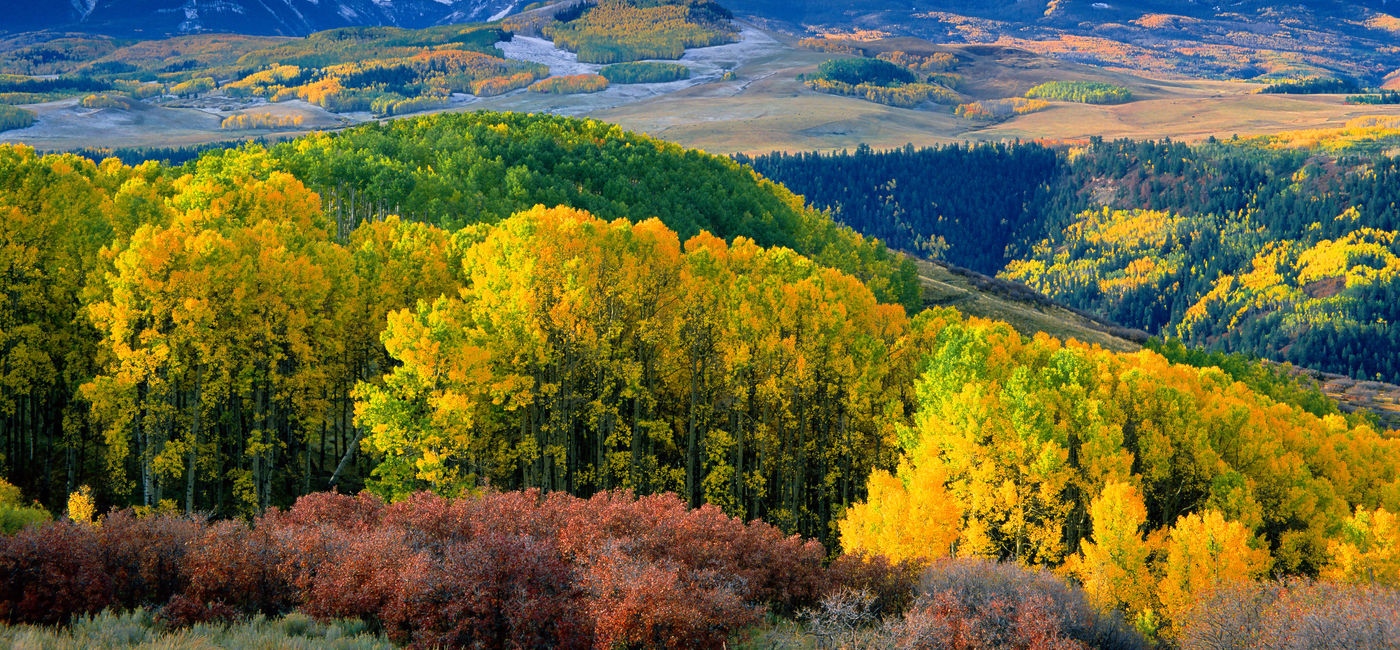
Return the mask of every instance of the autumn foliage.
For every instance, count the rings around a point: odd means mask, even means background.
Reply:
[[[607,89],[609,81],[606,77],[594,74],[583,74],[552,77],[535,82],[529,87],[530,91],[552,94],[572,94],[600,92]]]
[[[959,650],[1104,648],[1129,650],[1149,647],[1146,641],[1114,614],[1096,609],[1076,586],[1049,572],[979,559],[939,560],[920,573],[915,586],[906,592],[912,600],[898,609],[888,609],[878,595],[866,589],[839,589],[827,595],[819,605],[801,614],[806,624],[799,638],[778,636],[771,645],[780,647],[786,642],[797,644],[814,636],[818,648],[884,649],[921,650],[929,648],[950,648]]]
[[[330,493],[310,494],[285,511],[272,510],[251,522],[225,521],[212,524],[171,516],[137,517],[128,511],[111,514],[97,527],[61,521],[0,538],[0,621],[60,623],[75,615],[109,608],[156,607],[171,625],[298,609],[319,618],[365,618],[397,641],[427,647],[713,647],[769,610],[786,614],[811,605],[834,588],[891,584],[896,592],[910,589],[907,580],[890,582],[886,565],[854,573],[823,568],[823,548],[759,522],[746,524],[709,505],[692,510],[672,494],[638,498],[621,490],[585,498],[526,491],[449,499],[422,492],[390,505],[367,493],[354,497]]]
[[[637,61],[644,59],[679,59],[687,48],[717,45],[734,41],[737,35],[728,21],[730,13],[710,0],[682,0],[671,2],[655,2],[644,0],[603,0],[595,5],[583,5],[580,13],[563,17],[568,19],[545,27],[543,33],[561,48],[577,53],[579,61],[593,63],[615,63]]]
[[[1040,335],[1029,341],[1002,325],[973,321],[939,330],[917,389],[921,405],[912,428],[900,430],[906,452],[895,478],[878,473],[871,480],[868,502],[849,509],[841,530],[845,546],[898,557],[970,554],[998,557],[1029,565],[1061,566],[1084,582],[1090,599],[1101,607],[1120,611],[1144,630],[1172,634],[1190,606],[1226,583],[1257,578],[1271,571],[1288,574],[1328,572],[1344,579],[1394,576],[1393,542],[1400,448],[1395,437],[1335,415],[1320,416],[1262,397],[1217,370],[1174,366],[1150,351],[1125,356]]]
[[[32,125],[36,120],[36,116],[34,112],[29,110],[4,104],[0,104],[0,131],[15,129],[25,128]]]

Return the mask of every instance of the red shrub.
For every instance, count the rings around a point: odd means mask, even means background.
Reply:
[[[453,543],[439,556],[404,575],[405,596],[401,608],[384,619],[386,628],[399,630],[419,647],[588,648],[592,639],[592,629],[581,614],[580,596],[572,570],[552,542],[512,533],[486,533],[464,542]]]
[[[382,499],[373,493],[366,491],[356,496],[345,495],[333,492],[316,493],[300,497],[291,508],[277,517],[279,526],[328,526],[348,531],[368,531],[379,527],[383,522],[386,506]]]
[[[757,620],[757,612],[743,603],[735,589],[731,578],[714,572],[690,572],[673,562],[651,561],[618,548],[596,555],[584,581],[589,594],[588,612],[595,626],[597,648],[634,647],[696,648],[722,646],[728,632]]]
[[[221,603],[248,614],[257,613],[273,614],[288,611],[293,604],[293,586],[279,567],[281,563],[269,532],[275,526],[261,525],[252,528],[240,521],[223,521],[213,525],[194,543],[186,557],[189,586],[183,595],[200,604]]]
[[[103,556],[103,565],[113,584],[115,604],[130,608],[146,605],[162,605],[188,586],[188,577],[185,571],[185,558],[191,542],[202,535],[207,526],[190,518],[167,516],[138,517],[131,509],[106,515],[98,532]]]
[[[351,535],[343,532],[335,534],[333,538],[317,545],[326,551],[322,562],[316,564],[306,563],[293,578],[302,610],[310,615],[325,618],[359,618],[382,621],[387,618],[400,618],[406,596],[405,585],[409,576],[420,572],[431,560],[426,554],[414,552],[408,545],[403,530],[385,528]]]
[[[112,579],[104,570],[98,533],[92,526],[68,521],[56,521],[26,529],[10,537],[0,536],[0,620],[17,623],[56,624],[66,622],[73,614],[98,612],[112,603]]]
[[[873,561],[824,569],[822,547],[759,522],[745,523],[709,506],[693,510],[673,494],[637,498],[626,492],[603,493],[587,500],[534,490],[452,499],[422,493],[390,506],[369,494],[354,497],[327,493],[303,497],[286,512],[270,511],[250,525],[232,521],[209,524],[176,517],[141,518],[128,511],[111,515],[102,529],[69,523],[51,524],[0,541],[0,619],[51,622],[110,606],[163,605],[161,620],[178,625],[255,613],[276,614],[298,607],[317,617],[358,617],[377,623],[397,640],[423,647],[455,646],[535,648],[686,647],[719,645],[737,628],[756,621],[766,608],[787,612],[814,603],[834,576],[896,602],[909,581],[901,568]]]
[[[651,560],[667,559],[691,571],[713,571],[734,579],[734,589],[743,601],[769,604],[785,612],[815,602],[824,582],[823,549],[818,543],[783,534],[776,528],[758,521],[748,524],[727,515],[714,506],[705,505],[693,510],[672,493],[635,498],[626,490],[598,494],[584,502],[561,495],[551,495],[548,504],[564,512],[562,528],[558,534],[565,552],[586,562],[612,540],[621,540],[629,554]]]
[[[156,619],[166,626],[183,627],[200,623],[232,621],[240,617],[242,613],[233,607],[219,602],[206,602],[184,595],[176,595],[157,614]]]

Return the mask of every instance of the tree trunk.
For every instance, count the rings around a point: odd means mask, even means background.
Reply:
[[[196,463],[202,412],[202,367],[197,367],[194,390],[190,434],[191,441],[187,458],[187,463],[185,501],[185,511],[187,515],[193,514],[196,479]]]

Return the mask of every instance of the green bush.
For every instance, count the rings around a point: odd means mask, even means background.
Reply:
[[[0,532],[6,535],[11,535],[18,532],[28,525],[49,521],[52,517],[48,511],[39,507],[4,504],[0,506]]]

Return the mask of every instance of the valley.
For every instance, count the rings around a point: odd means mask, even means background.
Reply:
[[[1196,140],[1344,126],[1350,120],[1369,115],[1400,115],[1400,105],[1348,105],[1341,95],[1261,95],[1259,83],[1195,78],[1074,63],[1010,46],[938,45],[908,37],[866,43],[877,51],[947,52],[964,62],[957,68],[965,80],[959,91],[966,101],[987,101],[1020,94],[1039,83],[1057,80],[1101,80],[1133,89],[1135,101],[1113,106],[1057,102],[1046,110],[987,124],[954,117],[945,106],[929,105],[908,109],[810,91],[796,78],[840,55],[801,48],[796,37],[741,21],[737,43],[689,49],[678,61],[691,69],[690,79],[668,83],[616,85],[596,94],[544,95],[517,89],[493,98],[454,93],[441,106],[421,112],[507,110],[589,117],[714,153],[765,153],[769,151],[835,151],[865,144],[879,148],[971,141],[1038,140],[1078,142],[1093,136],[1113,138]],[[52,151],[92,148],[177,147],[257,137],[281,138],[312,130],[335,129],[377,118],[366,110],[334,113],[305,101],[266,102],[213,95],[181,100],[148,100],[130,109],[82,109],[75,98],[22,106],[39,116],[34,127],[4,132],[3,138]],[[536,36],[521,36],[489,48],[504,58],[547,65],[551,75],[596,73],[603,65],[578,62],[576,56]],[[234,134],[219,127],[229,115],[265,113],[301,119],[297,128]]]

